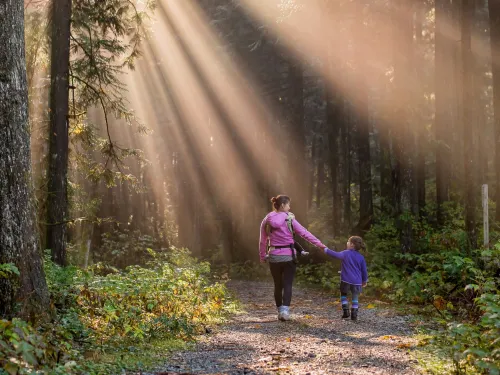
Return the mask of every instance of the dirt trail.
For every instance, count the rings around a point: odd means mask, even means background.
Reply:
[[[373,301],[369,307],[360,297],[359,322],[339,319],[341,313],[338,300],[334,294],[294,287],[292,306],[292,321],[280,322],[276,319],[277,314],[273,305],[273,282],[232,281],[228,286],[233,290],[243,304],[245,312],[232,318],[230,322],[200,340],[193,351],[177,353],[160,369],[155,374],[187,373],[192,374],[348,374],[364,375],[369,374],[420,374],[414,361],[408,353],[408,347],[416,343],[412,339],[409,318],[397,315],[386,305]]]

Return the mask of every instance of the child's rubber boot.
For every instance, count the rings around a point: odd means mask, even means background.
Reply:
[[[343,312],[342,319],[349,318],[350,316],[350,312],[348,306],[347,308],[343,308]]]
[[[358,312],[358,308],[352,308],[351,311],[351,320],[356,321],[357,319]]]

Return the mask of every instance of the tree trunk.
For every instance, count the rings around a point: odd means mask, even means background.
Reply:
[[[339,190],[338,186],[339,154],[339,144],[338,140],[339,136],[339,126],[341,119],[341,113],[340,109],[342,105],[341,100],[338,94],[331,91],[333,91],[330,87],[326,87],[326,93],[327,97],[326,104],[328,137],[329,147],[329,157],[332,199],[332,231],[334,236],[339,234],[339,217],[341,209]]]
[[[343,217],[344,229],[347,234],[351,228],[351,154],[351,129],[352,123],[351,114],[353,110],[347,103],[344,113],[344,121],[342,129],[341,139],[343,155],[342,171],[343,187]]]
[[[450,48],[452,33],[446,30],[450,28],[451,18],[450,0],[435,0],[435,22],[436,26],[435,35],[435,108],[435,121],[436,153],[436,183],[437,205],[437,220],[440,225],[444,225],[444,211],[443,204],[449,200],[450,174],[451,163],[450,158],[450,137],[449,130],[453,121],[450,115],[452,111],[450,93],[450,86],[453,80],[453,70],[450,66],[450,59],[453,59],[452,54],[453,50]]]
[[[473,134],[474,124],[474,61],[471,48],[471,32],[475,9],[474,0],[463,0],[462,18],[461,22],[462,32],[461,42],[462,60],[462,83],[463,87],[462,92],[462,112],[464,144],[464,169],[465,191],[465,221],[470,250],[477,248],[477,238],[475,216],[476,203],[475,174],[475,155]]]
[[[413,38],[413,29],[411,1],[407,0],[397,0],[393,4],[394,60],[394,115],[393,119],[395,163],[394,170],[394,189],[396,205],[396,212],[399,217],[399,227],[402,252],[410,251],[412,244],[412,238],[411,221],[401,216],[411,211],[411,190],[413,186],[410,158],[414,149],[413,138],[410,127],[410,118],[409,113],[411,102],[410,88],[412,83],[411,65]]]
[[[315,168],[314,168],[317,157],[317,143],[318,143],[316,134],[313,131],[312,138],[311,155],[311,159],[308,184],[309,182],[308,201],[308,205],[307,209],[309,210],[312,206],[313,205],[314,193]]]
[[[495,136],[495,160],[496,182],[496,192],[495,196],[496,208],[496,213],[495,217],[496,221],[500,221],[500,3],[497,1],[488,1],[490,20],[491,53],[492,59],[493,87],[494,126]]]
[[[411,205],[416,205],[416,210],[422,217],[425,213],[426,197],[425,199],[426,192],[425,185],[426,175],[425,158],[427,146],[426,138],[426,132],[424,118],[419,114],[415,113],[416,121],[416,141],[415,160],[414,175],[416,195],[415,203]],[[425,20],[425,5],[418,2],[415,6],[415,31],[416,37],[413,62],[415,77],[423,77],[423,69],[424,60],[422,56],[424,52],[422,48],[423,44],[422,35],[423,23]],[[417,80],[415,83],[415,104],[419,109],[423,107],[424,87],[423,83]]]
[[[360,197],[360,206],[359,221],[356,227],[361,234],[370,228],[372,222],[373,216],[372,187],[371,163],[370,148],[370,128],[369,111],[367,78],[370,74],[368,71],[369,67],[365,62],[363,47],[368,42],[369,34],[364,23],[364,17],[360,17],[358,27],[358,35],[361,38],[357,40],[356,54],[358,56],[354,80],[356,89],[355,101],[356,121],[356,146],[358,158]]]
[[[11,319],[15,312],[13,307],[17,301],[21,304],[21,316],[35,319],[49,310],[49,297],[41,260],[35,221],[35,210],[31,188],[30,136],[28,120],[28,100],[24,44],[24,8],[22,0],[5,0],[0,5],[0,41],[0,113],[0,187],[0,264],[14,263],[20,271],[20,278],[19,282],[13,278],[0,278],[0,317]]]
[[[317,168],[317,173],[316,196],[316,207],[318,210],[321,206],[321,196],[322,192],[321,191],[324,181],[325,177],[325,173],[324,152],[323,153],[324,146],[321,142],[319,145],[318,153]]]
[[[65,222],[68,212],[67,189],[68,154],[68,107],[70,39],[71,7],[71,0],[61,0],[53,3],[52,10],[51,84],[50,99],[49,160],[47,211],[47,239],[46,248],[51,249],[53,261],[60,265],[66,265],[66,226]]]
[[[293,212],[301,223],[305,226],[307,225],[307,188],[303,182],[306,175],[305,150],[304,108],[303,77],[303,69],[300,62],[291,56],[289,63],[289,69],[290,93],[288,110],[290,114],[288,119],[290,122],[292,138],[287,155],[288,159],[289,184],[285,187],[290,190],[290,197],[293,203]]]

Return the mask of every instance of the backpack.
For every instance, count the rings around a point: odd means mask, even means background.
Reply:
[[[288,212],[287,217],[285,220],[287,225],[288,230],[292,233],[293,238],[294,242],[292,249],[292,259],[295,264],[299,263],[296,256],[296,252],[300,254],[304,253],[304,255],[308,254],[296,240],[295,242],[295,231],[293,227],[293,221],[295,218],[295,214]],[[269,254],[270,248],[271,247],[270,242],[270,233],[272,233],[272,228],[269,223],[266,223],[265,228],[267,236],[268,236],[267,241],[266,253]]]

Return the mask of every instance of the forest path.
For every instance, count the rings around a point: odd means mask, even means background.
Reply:
[[[410,337],[412,332],[410,317],[396,315],[389,305],[373,300],[369,304],[360,297],[361,303],[357,322],[340,319],[341,311],[337,296],[323,291],[294,287],[292,303],[292,321],[278,322],[273,300],[273,282],[231,281],[228,286],[240,300],[244,309],[243,313],[232,317],[228,323],[216,328],[214,332],[201,338],[193,350],[175,353],[162,368],[151,374],[159,375],[174,374],[321,374],[421,374],[408,352],[409,347],[415,345],[416,341]]]

